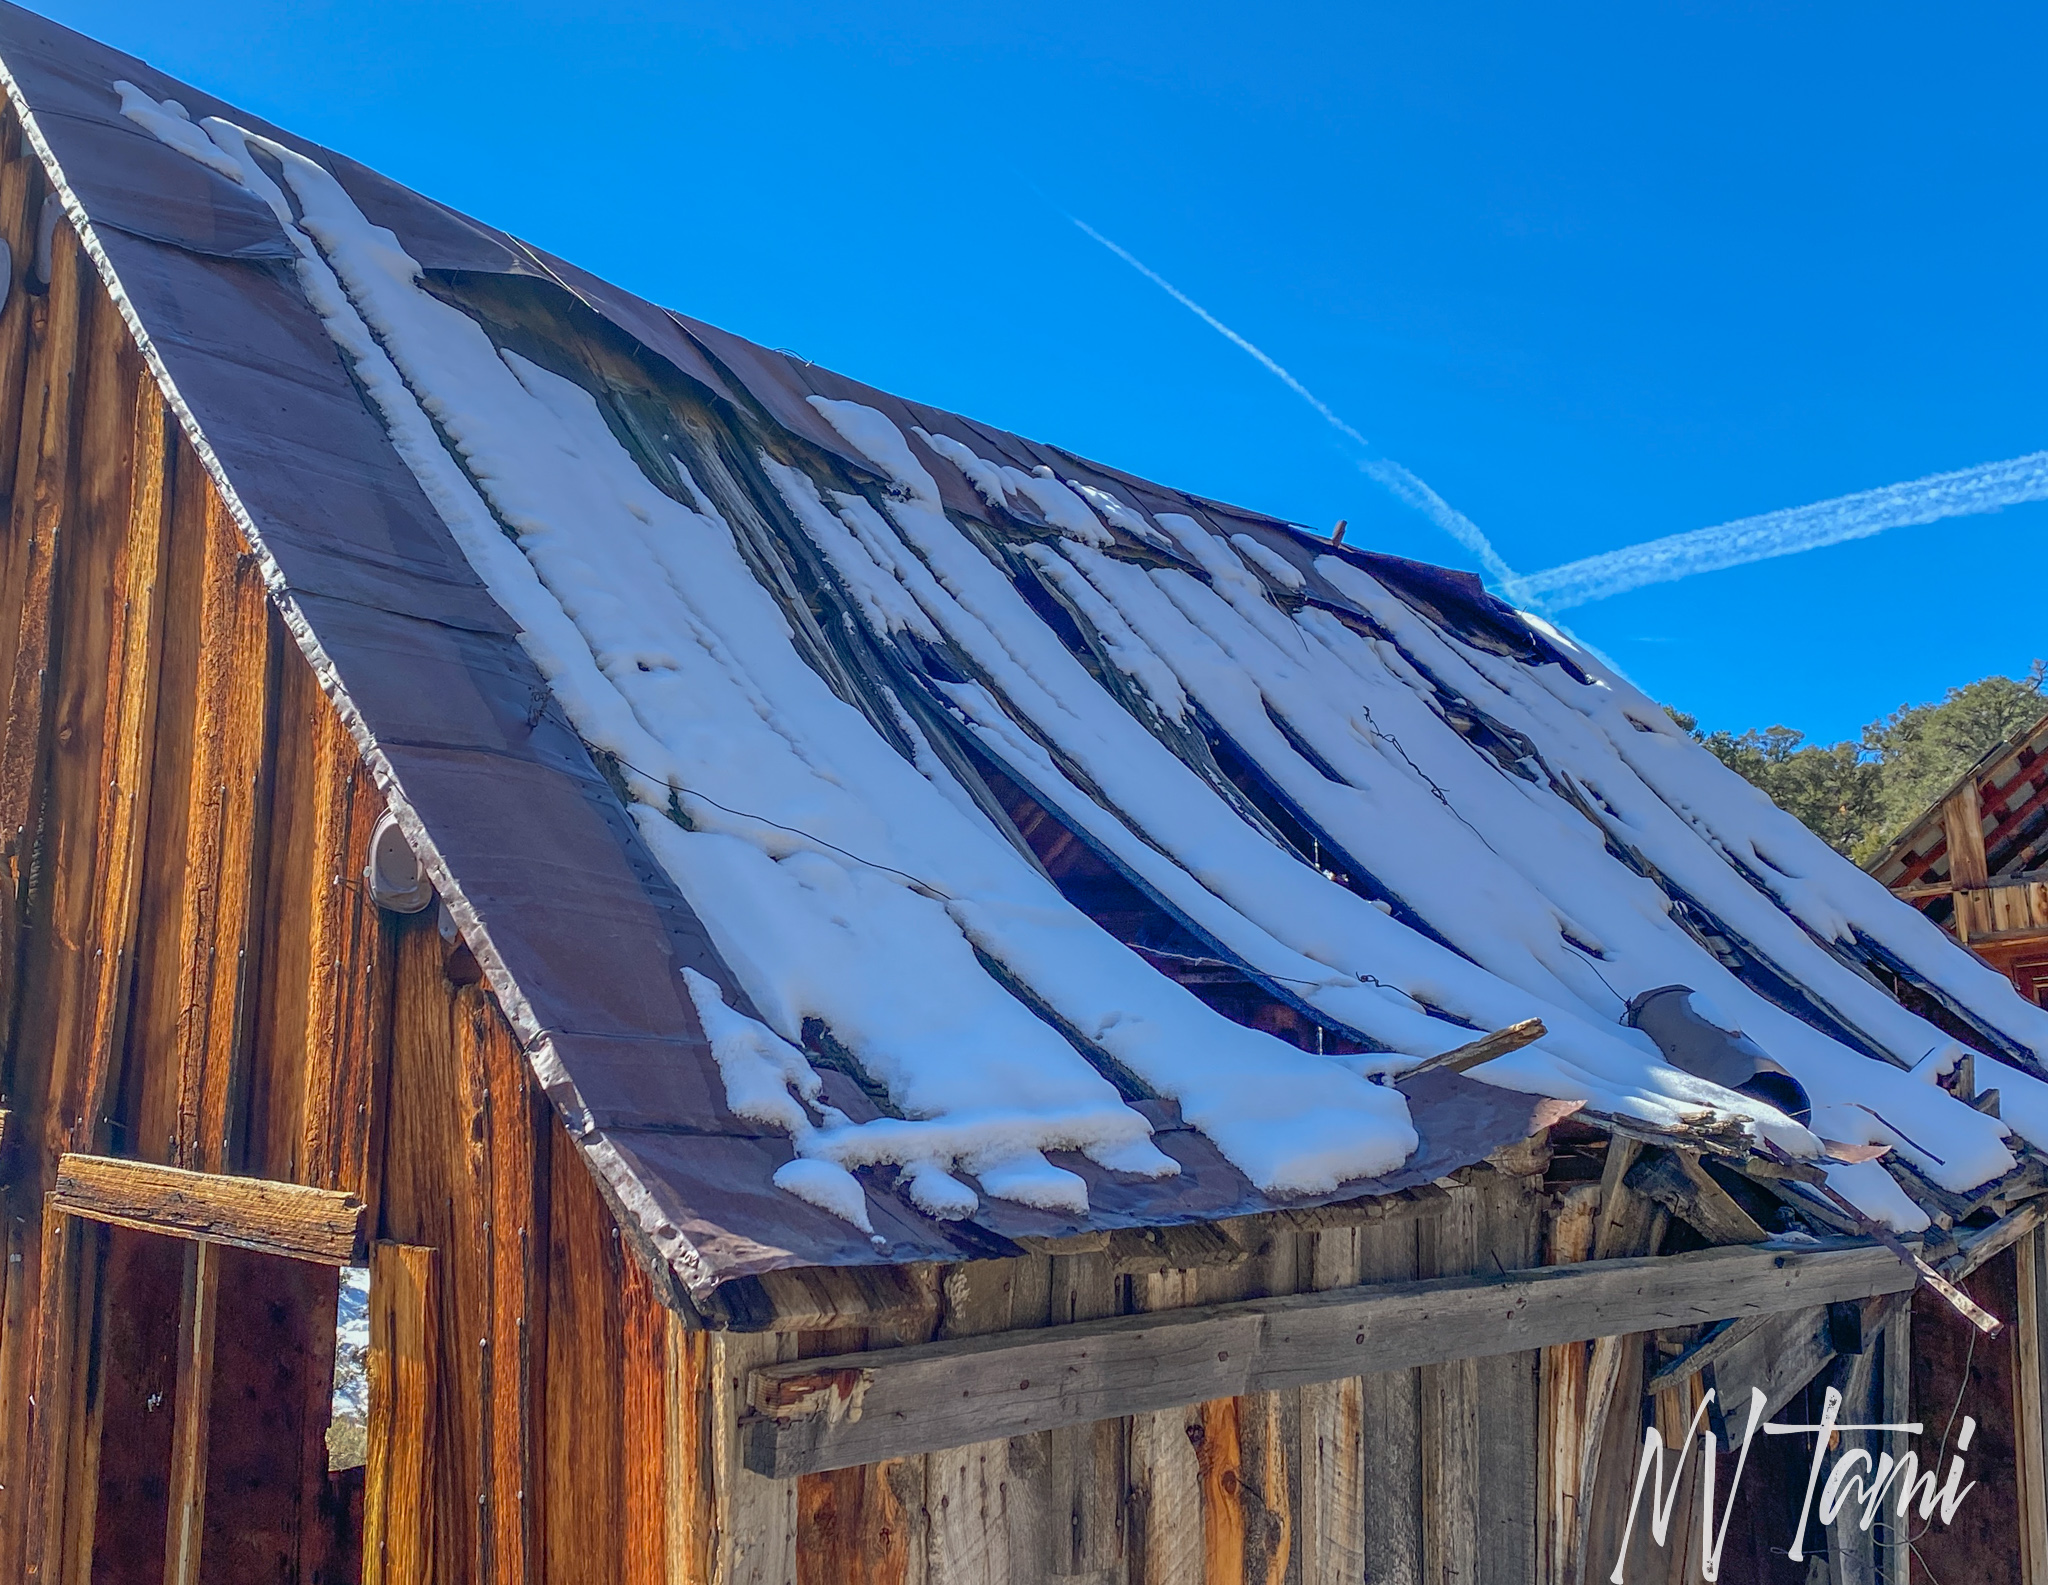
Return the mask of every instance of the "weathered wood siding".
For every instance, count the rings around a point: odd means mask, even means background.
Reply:
[[[1478,1169],[1370,1215],[1303,1212],[1160,1236],[1155,1259],[1084,1238],[1014,1259],[889,1272],[784,1274],[752,1290],[778,1330],[708,1331],[663,1307],[463,946],[443,935],[435,910],[400,920],[368,902],[360,874],[383,800],[68,226],[57,225],[47,283],[30,280],[46,182],[11,124],[1,125],[0,229],[14,259],[0,333],[0,1073],[8,1125],[0,1168],[0,1579],[234,1583],[282,1578],[493,1585],[1364,1585],[1479,1585],[1603,1578],[1627,1490],[1657,1340],[1634,1336],[1235,1398],[784,1481],[748,1472],[739,1445],[750,1370],[777,1361],[1384,1280],[1480,1273],[1656,1250],[1668,1218],[1625,1182],[1636,1147],[1617,1145],[1602,1183],[1546,1191],[1537,1159]],[[332,1369],[334,1268],[82,1220],[47,1199],[66,1151],[272,1179],[359,1196],[373,1235],[373,1413],[367,1486],[338,1498],[321,1442]],[[1904,1398],[1903,1335],[1881,1357],[1831,1364],[1856,1391]],[[1698,1383],[1658,1393],[1646,1412],[1675,1432]],[[1630,1577],[1681,1577],[1681,1562],[1636,1552]],[[2039,1401],[2038,1348],[2018,1390]],[[2048,1257],[2025,1265],[2030,1302]]]
[[[667,1468],[667,1383],[704,1367],[631,1259],[466,952],[442,938],[434,911],[401,921],[369,903],[360,877],[382,801],[334,707],[270,601],[255,562],[67,224],[57,224],[48,285],[30,279],[47,185],[10,115],[0,130],[0,228],[14,260],[0,329],[0,684],[8,696],[0,752],[0,1104],[9,1115],[0,1193],[6,1261],[0,1313],[0,1579],[337,1578],[354,1568],[336,1542],[349,1520],[322,1507],[335,1280],[332,1268],[219,1252],[194,1286],[189,1244],[45,1213],[59,1155],[74,1150],[356,1193],[380,1241],[431,1250],[434,1357],[406,1376],[432,1385],[431,1415],[391,1419],[376,1483],[396,1457],[425,1472],[432,1501],[392,1538],[426,1537],[428,1558],[369,1560],[371,1577],[446,1580],[632,1579],[659,1551],[624,1539],[676,1529],[683,1472]],[[174,1514],[197,1542],[182,1574]],[[237,1466],[235,1448],[254,1446],[262,1467]]]

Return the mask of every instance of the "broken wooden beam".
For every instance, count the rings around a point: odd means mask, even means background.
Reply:
[[[1770,1235],[1701,1164],[1696,1152],[1674,1150],[1658,1152],[1641,1161],[1628,1173],[1628,1186],[1653,1200],[1690,1225],[1711,1244],[1720,1245],[1757,1243]]]
[[[1425,1074],[1449,1072],[1460,1073],[1536,1042],[1548,1034],[1542,1019],[1528,1019],[1497,1030],[1469,1043],[1425,1060],[1395,1075],[1393,1082],[1397,1087]]]
[[[121,1158],[68,1153],[60,1158],[55,1184],[47,1199],[52,1209],[73,1216],[168,1236],[232,1245],[258,1252],[337,1265],[358,1264],[363,1256],[364,1203],[351,1194],[277,1181],[192,1171]]]
[[[982,1441],[1385,1371],[1516,1352],[1585,1339],[1813,1306],[1908,1289],[1915,1276],[1881,1246],[1862,1241],[1831,1246],[1748,1245],[1669,1256],[1606,1260],[1484,1276],[1391,1283],[1097,1320],[1072,1325],[765,1366],[752,1373],[746,1459],[750,1469],[777,1478],[859,1465]]]

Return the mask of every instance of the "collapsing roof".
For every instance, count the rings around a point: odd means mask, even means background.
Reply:
[[[1735,1129],[1826,1166],[1833,1187],[1872,1217],[1910,1231],[1927,1220],[1903,1182],[1959,1195],[2009,1174],[2024,1144],[2048,1145],[2048,1016],[1688,740],[1656,705],[1566,639],[1457,574],[1360,551],[880,392],[669,313],[21,10],[0,6],[5,84],[76,225],[466,939],[618,1209],[693,1294],[777,1265],[957,1259],[1009,1251],[1016,1236],[1219,1216],[1427,1183],[1583,1105],[1628,1127]],[[1797,1080],[1810,1122],[1669,1062],[1629,1007],[1668,985]],[[1398,1080],[1416,1062],[1534,1017],[1545,1038],[1477,1070]],[[1960,1035],[1995,1053],[2003,1121],[1944,1090]]]

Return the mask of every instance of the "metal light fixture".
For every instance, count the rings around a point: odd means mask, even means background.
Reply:
[[[392,813],[387,811],[379,820],[373,832],[364,876],[371,898],[383,909],[402,914],[420,913],[436,899],[435,887]]]

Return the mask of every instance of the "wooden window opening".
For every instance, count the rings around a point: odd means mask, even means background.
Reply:
[[[343,1264],[362,1261],[360,1204],[347,1195],[108,1158],[65,1156],[46,1204],[46,1344],[38,1391],[36,1483],[46,1519],[32,1558],[34,1576],[50,1585],[266,1585],[284,1578],[319,1585],[426,1578],[405,1568],[365,1566],[366,1490],[383,1494],[385,1557],[404,1557],[407,1531],[422,1528],[431,1413],[432,1252],[381,1246],[371,1253],[372,1286],[372,1416],[384,1433],[370,1438],[368,1465],[331,1471],[328,1438],[334,1395],[337,1303]]]

